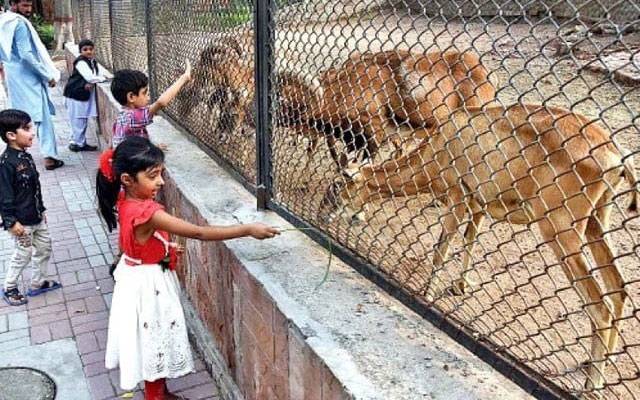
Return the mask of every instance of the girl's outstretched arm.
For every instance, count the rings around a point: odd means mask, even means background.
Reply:
[[[199,226],[188,222],[173,216],[162,210],[155,212],[150,220],[136,229],[136,236],[141,233],[141,236],[151,236],[154,230],[163,230],[176,235],[191,238],[202,240],[225,240],[248,236],[258,239],[265,239],[273,237],[279,233],[277,229],[258,223],[233,225],[227,226]]]

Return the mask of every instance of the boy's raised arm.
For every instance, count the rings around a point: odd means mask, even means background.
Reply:
[[[165,91],[150,107],[149,110],[152,115],[156,115],[159,111],[166,107],[177,95],[184,85],[191,80],[191,66],[189,60],[186,60],[185,72],[167,89]]]

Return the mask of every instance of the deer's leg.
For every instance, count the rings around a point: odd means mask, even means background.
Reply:
[[[338,154],[336,147],[336,140],[333,134],[325,134],[326,141],[330,154],[332,158],[336,164],[338,173],[342,173],[347,166],[348,162],[346,155],[344,153]]]
[[[607,347],[609,353],[614,352],[619,338],[619,326],[623,311],[627,295],[624,289],[624,279],[619,270],[614,264],[612,252],[603,235],[608,229],[612,207],[612,192],[608,190],[601,198],[598,202],[596,212],[589,218],[586,230],[586,236],[591,250],[597,265],[600,269],[606,290],[605,297],[611,302],[613,313],[612,326]]]
[[[478,232],[485,218],[484,212],[481,211],[477,212],[473,212],[472,219],[467,225],[464,235],[465,242],[463,260],[463,271],[461,279],[456,280],[452,287],[453,294],[458,295],[462,295],[467,292],[468,288],[478,284],[469,278],[470,268],[472,261],[472,253],[477,242],[476,239]]]
[[[602,298],[602,291],[592,275],[582,250],[586,243],[584,236],[587,216],[592,212],[590,208],[582,215],[576,215],[566,210],[556,210],[543,219],[539,223],[543,238],[549,244],[560,261],[567,278],[577,290],[585,305],[584,309],[591,321],[592,327],[592,343],[586,387],[590,389],[601,389],[604,385],[604,369],[612,323],[612,315]]]
[[[441,268],[448,259],[451,241],[457,231],[457,227],[461,222],[467,210],[467,205],[462,202],[463,198],[463,194],[461,188],[454,188],[447,193],[447,195],[450,206],[442,220],[442,230],[438,242],[434,247],[433,268],[431,275],[433,280],[436,272]],[[440,294],[440,290],[436,290],[436,294]]]

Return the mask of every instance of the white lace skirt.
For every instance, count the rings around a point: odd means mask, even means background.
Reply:
[[[179,296],[179,285],[175,272],[167,270],[163,272],[160,265],[148,265],[128,266],[121,260],[113,275],[116,281],[113,294],[109,318],[108,337],[105,358],[106,369],[120,367],[120,387],[125,390],[133,390],[141,380],[152,381],[162,378],[175,378],[192,372],[194,368],[184,315]]]

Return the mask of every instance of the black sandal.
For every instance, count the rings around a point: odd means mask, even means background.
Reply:
[[[54,170],[63,166],[64,162],[61,160],[56,159],[52,158],[48,158],[45,160],[50,162],[45,162],[45,169],[48,170]]]
[[[35,288],[32,286],[30,287],[27,292],[27,296],[33,297],[49,291],[58,289],[62,287],[62,286],[59,282],[46,280],[37,288]]]
[[[7,290],[3,290],[3,297],[6,302],[11,306],[19,306],[27,303],[27,299],[23,296],[17,288],[12,288]]]

